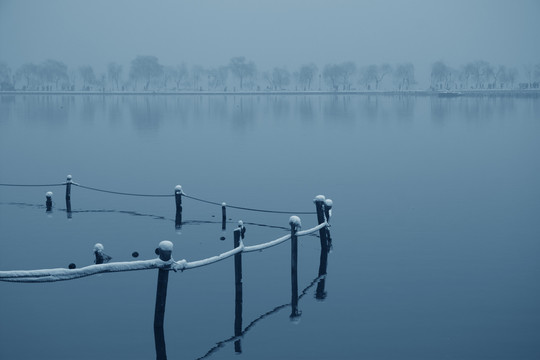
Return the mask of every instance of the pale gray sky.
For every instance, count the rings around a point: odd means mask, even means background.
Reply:
[[[373,63],[410,61],[416,65],[418,73],[435,61],[442,60],[455,67],[469,61],[483,59],[492,63],[521,66],[540,62],[538,39],[540,32],[540,0],[388,0],[370,1],[348,0],[210,0],[151,1],[131,0],[118,1],[104,0],[0,0],[0,60],[15,68],[25,62],[40,62],[49,58],[61,60],[69,66],[89,64],[100,70],[111,60],[127,65],[136,55],[156,55],[165,66],[182,63],[212,66],[227,64],[232,56],[242,55],[255,62],[260,70],[268,69],[274,66],[284,66],[293,71],[301,64],[313,61],[321,67],[330,62],[355,61],[359,66]]]

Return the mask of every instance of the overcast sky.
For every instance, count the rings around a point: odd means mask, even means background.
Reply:
[[[383,0],[371,1],[349,0],[198,0],[156,1],[126,0],[0,0],[0,60],[15,68],[25,62],[40,62],[49,58],[61,60],[69,66],[92,65],[98,70],[103,70],[108,62],[113,61],[127,65],[136,55],[156,55],[164,66],[185,63],[212,66],[228,64],[230,57],[242,55],[255,62],[260,70],[265,70],[275,66],[285,66],[292,71],[301,64],[313,61],[320,67],[327,63],[353,61],[357,64],[411,62],[419,69],[441,59],[454,67],[468,61],[483,59],[495,64],[520,65],[540,62],[540,0]]]

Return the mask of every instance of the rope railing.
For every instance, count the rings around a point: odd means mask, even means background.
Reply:
[[[0,281],[13,282],[24,282],[29,283],[62,281],[75,279],[103,273],[116,272],[123,272],[140,270],[157,269],[155,268],[177,271],[182,271],[208,265],[228,258],[238,253],[260,251],[280,244],[290,239],[291,235],[287,235],[265,243],[246,247],[241,240],[239,246],[228,251],[212,257],[194,261],[188,261],[184,259],[179,261],[170,260],[164,261],[159,258],[149,260],[122,262],[117,262],[102,264],[97,264],[75,269],[67,269],[63,268],[51,269],[29,270],[0,271]],[[325,222],[310,229],[296,232],[297,236],[309,235],[321,229],[330,226]]]
[[[312,211],[291,211],[254,208],[227,204],[224,202],[219,202],[207,200],[184,193],[180,185],[176,185],[174,193],[170,194],[151,194],[124,192],[100,188],[85,185],[72,181],[71,175],[67,175],[67,181],[62,183],[42,184],[26,184],[4,183],[0,183],[0,186],[13,187],[49,187],[66,186],[66,200],[70,201],[68,208],[71,209],[71,185],[87,190],[111,194],[117,195],[139,197],[145,197],[164,198],[175,197],[177,204],[181,204],[181,198],[184,197],[196,201],[208,204],[223,207],[221,208],[227,207],[233,209],[246,211],[279,214],[295,214],[299,215],[310,214],[316,214]]]
[[[246,231],[243,221],[238,221],[239,225],[234,231],[234,245],[232,249],[218,255],[194,261],[181,260],[176,262],[172,257],[173,243],[166,240],[160,242],[156,252],[159,257],[155,259],[124,262],[109,262],[111,258],[103,252],[103,245],[99,244],[94,245],[95,264],[80,268],[76,268],[75,264],[70,264],[68,269],[64,268],[29,270],[0,271],[0,281],[7,282],[30,283],[41,283],[71,280],[109,272],[122,272],[153,269],[158,269],[158,274],[154,322],[154,335],[156,347],[156,358],[160,360],[167,358],[166,354],[164,332],[163,326],[167,293],[168,278],[171,270],[177,272],[209,265],[234,256],[235,282],[235,336],[242,336],[242,252],[248,252],[261,251],[280,244],[291,239],[291,313],[290,318],[294,321],[299,318],[301,312],[298,308],[298,276],[297,271],[298,249],[298,237],[312,234],[318,231],[321,244],[321,253],[319,269],[319,276],[324,275],[326,271],[327,257],[331,244],[330,234],[328,229],[332,205],[332,201],[319,194],[314,200],[316,210],[318,225],[306,230],[300,231],[301,223],[300,218],[292,215],[289,220],[290,234],[278,238],[261,244],[245,246],[243,240]],[[69,190],[72,183],[68,177],[66,196],[66,202],[69,202]],[[235,352],[241,352],[240,340],[236,337],[235,344]],[[324,295],[324,283],[322,279],[320,285],[321,291]],[[47,201],[51,202],[51,194],[47,192]],[[175,196],[181,193],[181,189],[176,188]],[[138,253],[134,252],[132,256],[137,257]],[[68,203],[67,212],[71,211]],[[177,209],[182,207],[177,203]],[[49,211],[49,203],[46,210]],[[248,331],[249,325],[244,331]]]

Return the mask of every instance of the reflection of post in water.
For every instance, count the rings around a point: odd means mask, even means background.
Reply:
[[[242,253],[240,252],[235,255],[234,261],[235,267],[235,314],[234,333],[235,337],[242,334],[242,310],[243,305],[242,272]],[[240,247],[240,239],[242,228],[239,227],[234,230],[234,248]],[[234,343],[235,351],[237,353],[241,353],[241,340],[237,339]]]
[[[175,188],[175,199],[176,207],[175,228],[179,230],[182,226],[182,187],[178,184]]]
[[[66,201],[66,205],[67,217],[70,218],[72,217],[71,202],[71,191],[72,177],[71,175],[67,175],[66,188],[66,193],[65,197]]]
[[[167,360],[163,326],[164,324],[164,318],[166,301],[168,280],[169,270],[166,268],[160,268],[158,271],[158,279],[155,310],[154,325],[154,331],[156,354],[156,360]],[[172,252],[173,244],[169,241],[162,241],[159,245],[159,258],[163,261],[170,261]]]
[[[300,220],[297,216],[291,216],[289,221],[291,228],[291,294],[291,303],[292,309],[290,317],[293,320],[299,317],[301,313],[298,309],[298,280],[297,271],[298,249],[298,239],[296,234],[298,229],[301,225]]]
[[[320,259],[319,270],[318,275],[320,279],[319,280],[316,291],[315,298],[319,300],[323,300],[326,298],[327,294],[325,290],[325,280],[326,280],[325,276],[327,272],[327,263],[328,259],[329,247],[325,249],[321,247]],[[326,233],[329,243],[331,243],[330,231],[326,228]]]

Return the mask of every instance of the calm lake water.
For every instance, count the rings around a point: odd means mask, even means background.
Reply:
[[[240,340],[241,354],[235,353],[234,334],[235,312],[234,262],[232,258],[206,267],[170,274],[164,330],[168,359],[197,359],[208,354],[213,359],[540,359],[540,98],[484,97],[439,98],[403,96],[125,96],[1,95],[0,100],[0,184],[52,184],[64,182],[69,173],[81,185],[115,191],[148,194],[171,194],[179,183],[187,195],[243,207],[299,212],[314,211],[313,197],[322,193],[334,201],[331,233],[334,245],[329,255],[324,300],[316,299],[320,246],[317,236],[299,238],[298,280],[300,291],[307,288],[299,303],[301,318],[291,322],[290,242],[264,251],[243,255],[243,329],[257,319]],[[183,228],[176,230],[174,198],[116,196],[73,186],[71,218],[65,211],[64,187],[0,187],[0,270],[67,267],[70,262],[82,267],[93,263],[92,246],[99,241],[114,261],[130,261],[133,250],[140,253],[139,259],[153,259],[156,246],[163,239],[174,241],[173,259],[199,260],[233,248],[232,230],[239,219],[247,223],[246,246],[262,243],[287,234],[289,215],[228,209],[228,230],[221,231],[221,207],[184,198]],[[105,274],[69,281],[39,284],[0,283],[0,359],[155,359],[153,323],[157,270],[133,272]],[[54,211],[45,213],[45,191],[53,191]],[[300,215],[304,230],[317,224],[315,215]]]

